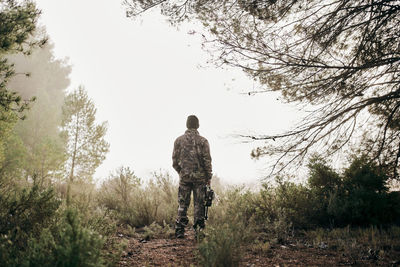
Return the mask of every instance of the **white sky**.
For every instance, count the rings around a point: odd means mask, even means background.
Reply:
[[[166,170],[176,178],[179,177],[172,168],[171,158],[174,139],[185,132],[186,116],[193,114],[197,115],[200,121],[199,133],[209,140],[213,162],[214,173],[227,182],[240,183],[254,182],[265,175],[265,159],[256,162],[250,158],[251,149],[257,144],[244,144],[239,140],[229,136],[235,133],[272,133],[287,128],[293,120],[295,114],[269,94],[247,96],[239,93],[253,88],[254,83],[238,70],[221,70],[209,65],[203,69],[209,56],[201,48],[201,40],[196,36],[186,34],[192,26],[184,26],[178,30],[168,25],[163,17],[154,12],[145,15],[139,20],[132,20],[125,17],[125,11],[119,0],[37,0],[37,5],[42,11],[41,24],[45,25],[50,38],[55,44],[55,53],[58,58],[69,57],[69,63],[73,66],[70,91],[80,84],[84,85],[97,107],[97,117],[99,121],[108,120],[109,127],[106,139],[111,145],[107,158],[96,172],[96,179],[103,179],[113,170],[122,165],[131,167],[139,177],[148,178],[153,171]]]

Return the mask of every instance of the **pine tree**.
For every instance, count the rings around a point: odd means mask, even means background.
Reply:
[[[31,38],[36,29],[36,23],[41,11],[36,8],[34,3],[26,1],[22,2],[9,0],[0,1],[0,166],[2,165],[5,158],[7,140],[10,136],[14,125],[19,117],[23,117],[21,112],[28,107],[30,101],[22,99],[23,98],[7,86],[11,77],[15,75],[14,65],[10,63],[7,57],[11,54],[29,54],[34,47],[41,46],[46,42],[46,38],[33,39]]]
[[[60,129],[62,117],[62,107],[64,103],[65,91],[69,84],[69,76],[71,69],[66,60],[59,59],[55,58],[53,51],[54,45],[50,42],[41,48],[33,50],[31,55],[27,57],[22,54],[13,55],[8,57],[9,62],[12,62],[17,73],[30,73],[29,77],[22,75],[16,75],[8,82],[8,86],[16,92],[25,100],[36,96],[36,101],[30,105],[29,111],[25,111],[26,120],[18,120],[11,135],[10,140],[6,140],[6,150],[5,159],[2,165],[0,165],[0,175],[13,179],[25,177],[27,179],[35,176],[42,186],[62,177],[62,169],[65,161],[64,152],[65,146],[64,141],[60,136]],[[44,28],[40,32],[45,33]]]
[[[65,172],[68,183],[67,202],[69,198],[70,185],[75,181],[83,181],[90,182],[95,171],[105,158],[106,153],[109,151],[109,145],[104,139],[107,129],[106,121],[98,125],[95,122],[96,109],[93,102],[88,96],[86,91],[82,85],[66,97],[63,111],[62,132],[67,141],[67,159],[65,167]]]

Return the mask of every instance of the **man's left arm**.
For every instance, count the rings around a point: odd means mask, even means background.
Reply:
[[[207,181],[210,181],[212,177],[212,161],[210,153],[210,149],[209,144],[207,140],[205,140],[203,144],[202,151],[203,149],[202,154],[203,161],[204,167],[203,165],[206,175]]]

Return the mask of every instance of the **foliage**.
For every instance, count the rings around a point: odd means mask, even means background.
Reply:
[[[364,156],[360,157],[354,158],[350,165],[345,171],[343,175],[343,183],[332,195],[328,208],[328,212],[331,213],[339,225],[353,224],[354,225],[365,225],[374,224],[372,225],[389,224],[395,222],[400,217],[400,207],[393,197],[395,194],[389,193],[387,186],[388,177],[384,170],[372,163]]]
[[[131,195],[133,192],[133,190],[141,185],[141,181],[134,173],[129,167],[125,167],[121,166],[123,167],[118,168],[115,172],[110,174],[108,179],[105,181],[103,183],[100,190],[99,199],[100,203],[104,204],[108,209],[115,210],[122,212],[127,209],[131,201]]]
[[[13,233],[15,238],[14,241],[23,246],[26,240],[27,234],[37,235],[40,228],[51,222],[50,219],[55,213],[61,202],[55,198],[54,190],[52,188],[42,189],[38,185],[34,185],[30,188],[24,189],[21,191],[17,190],[9,192],[5,192],[13,189],[2,189],[2,194],[0,195],[1,207],[1,220],[0,222],[2,234]],[[15,240],[21,238],[20,242]]]
[[[96,109],[93,102],[88,96],[86,91],[82,85],[66,97],[63,112],[62,129],[67,141],[67,157],[66,172],[71,183],[76,178],[83,180],[90,181],[96,169],[102,162],[105,158],[105,154],[109,151],[109,145],[104,139],[107,130],[106,121],[97,126],[95,122]]]
[[[396,226],[392,226],[388,228],[379,228],[372,226],[371,227],[361,228],[355,228],[347,227],[343,228],[327,229],[317,228],[319,229],[305,231],[304,233],[307,239],[311,241],[313,246],[318,247],[323,244],[332,249],[342,252],[342,255],[351,259],[353,264],[357,264],[360,259],[366,259],[373,260],[375,265],[379,265],[379,263],[375,261],[386,257],[390,258],[397,254],[400,247],[399,239],[400,235],[400,228]]]
[[[19,260],[24,258],[24,253],[27,249],[28,240],[32,237],[39,237],[43,228],[49,227],[53,222],[57,210],[60,204],[59,200],[55,198],[54,190],[52,188],[42,189],[37,185],[34,185],[30,188],[26,188],[22,190],[16,189],[12,187],[1,188],[0,195],[0,261],[8,266],[12,266],[20,264]]]
[[[14,66],[7,60],[6,56],[10,54],[17,53],[29,54],[32,48],[42,45],[47,41],[44,37],[37,40],[30,40],[30,38],[35,32],[37,20],[40,14],[34,3],[27,1],[22,2],[9,0],[5,0],[0,2],[0,88],[0,120],[3,121],[3,120],[7,121],[7,116],[4,114],[10,111],[17,113],[21,112],[27,107],[27,103],[23,101],[21,97],[16,93],[9,90],[8,91],[7,84],[10,78],[15,75]]]
[[[201,266],[219,267],[238,266],[241,258],[242,252],[241,248],[244,242],[244,233],[246,233],[245,225],[238,221],[231,221],[221,225],[209,227],[206,232],[206,237],[198,246],[200,262]]]
[[[372,162],[365,156],[353,157],[349,166],[344,170],[343,174],[339,174],[335,171],[321,158],[315,157],[310,161],[308,182],[306,186],[285,181],[278,180],[278,184],[273,193],[274,197],[273,205],[268,205],[269,217],[274,220],[274,212],[270,212],[271,206],[282,210],[287,221],[291,223],[295,228],[314,228],[320,226],[339,226],[352,225],[359,226],[392,224],[398,221],[400,217],[400,207],[396,201],[398,194],[394,192],[389,192],[387,186],[388,177],[384,170]],[[263,190],[261,195],[272,194]]]
[[[113,241],[112,237],[115,233],[115,224],[105,213],[98,209],[94,205],[83,211],[76,208],[65,209],[65,205],[61,205],[60,199],[56,197],[55,191],[51,188],[42,188],[35,184],[31,187],[19,189],[13,185],[7,188],[2,188],[0,198],[0,266],[101,266],[105,265],[110,266],[114,265],[122,249],[120,242]],[[112,254],[107,250],[113,250]],[[76,201],[75,206],[79,206]]]
[[[116,221],[111,215],[106,208],[100,206],[97,200],[98,196],[98,191],[95,184],[82,181],[78,181],[71,185],[70,190],[71,198],[69,203],[64,203],[71,208],[75,209],[78,213],[80,218],[80,222],[83,226],[100,234],[109,237],[116,233]]]
[[[84,176],[77,181],[81,189],[74,188],[74,198],[68,210],[59,196],[63,196],[62,190],[63,182],[58,178],[62,177],[62,170],[65,160],[65,139],[60,134],[65,91],[69,84],[70,67],[65,60],[56,59],[53,54],[53,44],[46,45],[45,30],[35,27],[40,12],[32,1],[0,0],[0,224],[0,266],[111,266],[117,263],[122,248],[119,243],[111,238],[115,233],[115,221],[94,201],[96,189],[90,182],[83,183]],[[108,151],[108,144],[103,140],[83,149],[92,156],[92,163],[97,167],[104,158],[104,154]],[[100,139],[104,136],[106,129],[105,125],[98,126],[93,123],[94,115],[86,125],[89,129],[83,129]],[[92,107],[88,109],[93,116],[96,110]],[[83,140],[82,143],[90,144],[90,140]],[[35,99],[35,105],[29,104]],[[64,122],[69,120],[64,117]]]
[[[395,0],[381,1],[369,1],[365,0],[349,1],[344,0],[334,1],[299,0],[289,1],[278,0],[270,1],[236,1],[232,0],[214,1],[208,0],[200,1],[124,0],[128,16],[136,16],[157,5],[173,24],[189,19],[198,19],[213,37],[206,40],[217,64],[242,68],[250,77],[259,82],[260,88],[249,92],[249,95],[266,92],[280,92],[285,101],[299,104],[300,108],[307,108],[307,113],[302,121],[290,131],[272,135],[245,136],[255,140],[265,140],[264,144],[252,152],[253,157],[268,156],[275,159],[271,172],[279,172],[291,163],[302,163],[308,153],[317,150],[326,157],[342,149],[351,141],[359,143],[357,137],[365,131],[365,137],[362,142],[364,152],[384,166],[390,166],[393,177],[398,177],[398,165],[400,140],[398,135],[400,110],[399,69],[400,64],[399,49],[399,2]]]
[[[256,238],[259,234],[263,230],[255,219],[255,215],[257,207],[256,204],[259,194],[250,191],[241,186],[237,186],[225,188],[221,187],[217,177],[215,177],[217,181],[213,181],[213,185],[216,190],[217,196],[209,210],[209,219],[206,224],[205,237],[198,246],[199,254],[199,261],[202,266],[238,266],[242,256],[242,247]]]
[[[133,227],[141,227],[152,224],[154,221],[159,225],[164,225],[164,223],[171,225],[174,223],[177,209],[177,188],[168,173],[154,173],[153,177],[147,184],[143,184],[139,178],[134,175],[133,171],[126,167],[121,167],[114,173],[110,175],[109,179],[104,182],[100,190],[99,197],[99,204],[113,212],[114,216],[118,219],[120,224],[127,224]]]
[[[253,231],[255,235],[248,235],[248,239],[255,242],[284,243],[291,238],[302,229],[314,229],[318,227],[340,227],[348,225],[365,227],[370,225],[387,226],[400,222],[400,206],[398,201],[400,196],[397,192],[389,192],[386,184],[388,177],[383,170],[369,160],[366,156],[354,157],[348,167],[340,174],[330,167],[326,161],[315,155],[308,165],[309,170],[307,184],[297,184],[290,182],[291,178],[278,177],[273,185],[264,184],[262,189],[255,192],[239,187],[228,189],[218,195],[218,201],[210,208],[210,218],[207,224],[213,227],[224,224],[237,223],[244,225]]]
[[[82,226],[79,220],[78,214],[76,211],[67,209],[61,222],[57,226],[52,229],[44,229],[39,238],[34,238],[29,241],[29,254],[28,258],[30,266],[103,266],[103,262],[101,256],[101,249],[105,240],[100,235],[93,231]]]
[[[74,91],[67,95],[65,101],[63,108],[62,129],[62,135],[66,141],[66,155],[67,159],[64,167],[65,169],[64,173],[67,181],[67,190],[66,194],[68,206],[71,200],[71,187],[74,182],[91,182],[93,174],[98,166],[104,161],[106,153],[109,151],[109,144],[104,139],[107,129],[106,121],[98,126],[95,121],[96,109],[94,104],[88,96],[86,91],[82,85]]]
[[[0,117],[1,115],[0,122],[0,166],[1,172],[4,172],[4,167],[5,167],[9,164],[7,160],[7,158],[10,154],[14,153],[7,148],[10,143],[14,144],[19,142],[20,141],[13,139],[12,132],[12,131],[18,119],[15,113],[6,109],[0,105]]]
[[[65,145],[60,133],[62,106],[64,102],[65,90],[69,84],[69,75],[71,68],[64,60],[56,59],[53,54],[54,44],[48,43],[39,49],[33,49],[29,57],[17,54],[17,55],[8,56],[8,60],[14,64],[15,71],[18,73],[29,73],[29,76],[25,75],[16,75],[7,83],[24,99],[36,97],[35,103],[31,104],[29,112],[25,112],[26,116],[26,120],[19,120],[14,129],[12,135],[19,139],[25,149],[22,155],[25,160],[13,165],[9,165],[5,167],[5,171],[10,172],[24,172],[24,177],[31,177],[35,174],[42,183],[49,183],[60,177],[63,164],[65,160]],[[6,144],[9,150],[19,151],[18,144]],[[37,31],[36,36],[45,31],[42,29]],[[12,162],[14,158],[6,159]]]
[[[167,224],[165,222],[161,225],[155,222],[154,222],[149,225],[143,228],[144,232],[142,236],[144,240],[148,240],[156,238],[170,238],[174,236],[175,232],[174,228]]]

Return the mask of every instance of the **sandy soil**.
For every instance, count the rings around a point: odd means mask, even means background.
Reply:
[[[297,244],[277,245],[272,246],[267,249],[257,249],[253,247],[244,248],[244,254],[240,266],[246,267],[265,266],[283,267],[284,266],[400,266],[400,258],[396,259],[382,259],[366,258],[355,261],[341,252],[329,248],[311,247],[308,245],[302,245],[297,242]],[[124,238],[128,239],[128,245],[119,262],[119,266],[197,266],[198,262],[196,258],[196,248],[197,244],[195,240],[193,232],[186,233],[185,239],[165,238],[154,239],[146,241],[139,238]]]

